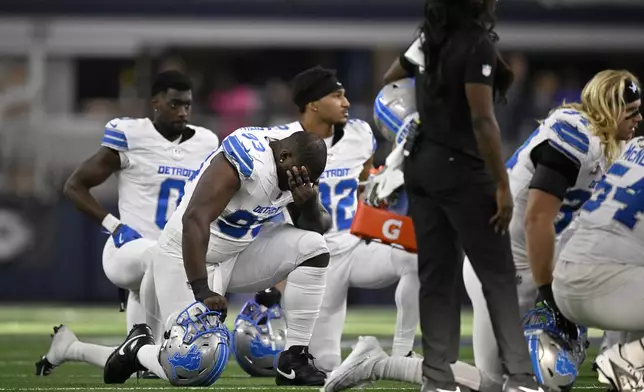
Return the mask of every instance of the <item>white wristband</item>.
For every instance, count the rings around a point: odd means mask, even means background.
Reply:
[[[101,224],[107,230],[112,234],[113,234],[116,229],[121,223],[121,221],[117,218],[111,214],[108,213],[103,220]]]

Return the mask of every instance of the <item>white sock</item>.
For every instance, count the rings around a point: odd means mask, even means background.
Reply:
[[[140,302],[145,313],[145,323],[150,327],[155,340],[155,344],[160,345],[164,342],[163,335],[165,326],[163,321],[159,319],[160,315],[160,310],[157,299],[153,277],[153,272],[152,268],[148,268],[145,273],[140,285],[139,296]]]
[[[481,376],[480,371],[476,367],[466,363],[458,361],[450,365],[455,378],[456,383],[460,385],[464,386],[472,390],[481,392]]]
[[[160,347],[159,345],[146,345],[141,347],[137,353],[137,358],[140,364],[156,375],[162,379],[167,381],[168,379],[160,364],[158,359]]]
[[[101,368],[104,368],[108,358],[117,347],[111,347],[103,346],[76,341],[70,345],[65,354],[65,361],[75,361],[88,363]]]
[[[293,346],[308,346],[310,341],[314,326],[319,314],[326,286],[326,268],[299,266],[289,274],[283,296],[283,302],[288,330],[286,341],[285,350]]]
[[[403,381],[418,384],[422,384],[422,358],[400,357],[393,356],[385,358],[375,364],[373,372],[377,379],[393,380],[398,381]]]
[[[422,366],[423,358],[397,357],[392,356],[384,359],[375,364],[373,372],[377,379],[391,380],[408,382],[418,384],[422,384]],[[481,386],[481,376],[479,370],[473,366],[463,362],[458,361],[450,365],[455,377],[455,381],[460,385],[464,386],[472,390],[479,391]]]
[[[134,324],[141,324],[146,322],[146,314],[145,309],[141,303],[140,295],[138,291],[129,291],[126,310],[126,334],[129,333]]]
[[[396,329],[393,341],[392,356],[406,356],[413,348],[415,335],[419,322],[419,293],[420,283],[416,272],[412,270],[412,273],[407,273],[401,276],[395,292],[395,301],[397,309]]]

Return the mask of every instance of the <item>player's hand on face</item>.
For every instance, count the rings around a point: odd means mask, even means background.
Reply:
[[[225,297],[219,294],[213,292],[211,296],[206,298],[202,301],[210,310],[220,312],[221,315],[220,320],[223,324],[227,316],[227,301]]]
[[[297,205],[302,205],[317,199],[318,195],[317,188],[317,184],[315,185],[311,183],[307,169],[303,166],[299,169],[294,166],[291,170],[287,170],[288,184],[292,194],[294,203]]]

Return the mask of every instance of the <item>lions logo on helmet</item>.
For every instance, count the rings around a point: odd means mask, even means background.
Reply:
[[[280,353],[284,350],[286,339],[286,321],[279,305],[275,305],[268,308],[261,306],[256,301],[247,301],[235,321],[235,327],[232,334],[233,350],[236,359],[241,368],[250,375],[256,377],[272,377],[276,375],[276,361]]]
[[[418,119],[418,114],[416,108],[414,79],[410,78],[406,78],[386,85],[379,93],[374,103],[374,120],[376,126],[384,137],[390,141],[395,141],[396,145],[401,144],[406,138],[411,122]]]
[[[578,327],[578,338],[574,341],[557,329],[554,315],[550,309],[544,306],[540,306],[527,312],[522,321],[524,328],[524,335],[528,344],[533,370],[537,380],[541,384],[556,392],[563,392],[570,391],[577,376],[581,365],[585,359],[588,344],[586,327]]]
[[[159,351],[159,361],[170,383],[176,386],[210,386],[220,377],[225,368],[229,358],[229,330],[221,323],[219,312],[210,311],[202,302],[195,302],[179,313],[176,318],[170,317],[170,326],[164,335],[165,339]]]

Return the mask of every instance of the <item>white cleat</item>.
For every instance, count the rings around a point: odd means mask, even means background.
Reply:
[[[375,337],[371,336],[362,337],[361,336],[352,352],[327,378],[324,387],[319,390],[322,392],[333,392],[340,391],[372,382],[375,378],[374,367],[376,363],[388,357]]]
[[[636,368],[621,354],[622,344],[616,344],[597,356],[592,368],[598,371],[598,381],[609,386],[620,392],[632,391],[635,392],[640,392],[644,391],[644,374],[641,369]]]
[[[70,329],[63,325],[58,326],[53,328],[54,332],[49,350],[46,355],[42,356],[40,360],[36,364],[36,375],[48,376],[53,370],[53,369],[61,364],[65,361],[65,354],[72,343],[78,341],[77,337]]]

